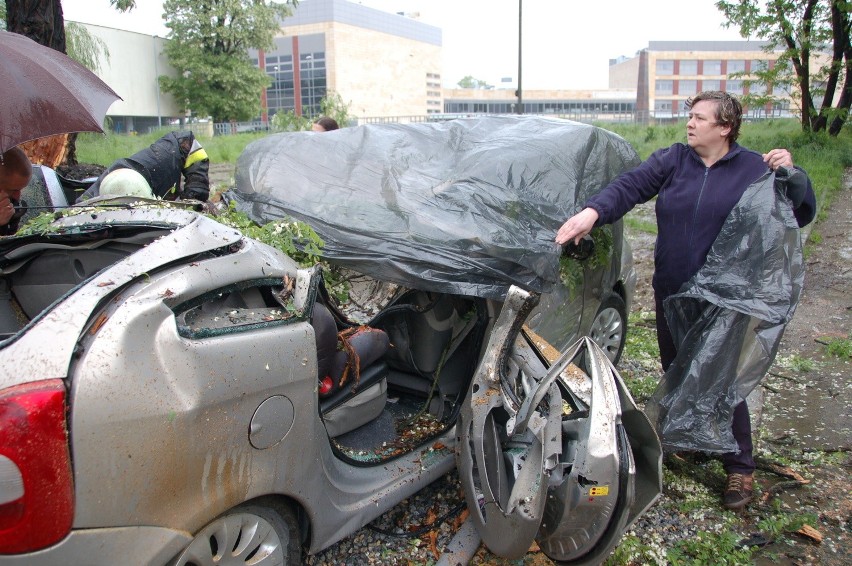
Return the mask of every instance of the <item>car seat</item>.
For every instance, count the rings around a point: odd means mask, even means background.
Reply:
[[[338,332],[333,316],[325,305],[318,302],[313,307],[311,322],[314,328],[317,350],[320,411],[330,438],[352,431],[378,417],[382,412],[387,401],[387,380],[388,368],[383,358],[389,347],[388,335],[380,329],[363,326],[349,328]]]

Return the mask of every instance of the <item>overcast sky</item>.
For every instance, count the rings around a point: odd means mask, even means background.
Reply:
[[[608,61],[621,56],[632,56],[651,41],[678,40],[741,40],[738,30],[722,28],[724,19],[711,0],[524,0],[523,5],[523,89],[605,89],[608,83]],[[518,0],[360,0],[361,4],[390,12],[419,13],[420,21],[442,28],[444,64],[442,71],[444,86],[454,86],[466,74],[496,85],[502,77],[516,78],[518,69]],[[169,32],[162,22],[162,2],[158,0],[138,0],[139,7],[127,14],[121,14],[110,7],[109,0],[62,0],[65,19],[164,36]]]

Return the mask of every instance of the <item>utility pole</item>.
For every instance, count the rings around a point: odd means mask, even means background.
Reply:
[[[519,13],[518,20],[519,24],[518,31],[518,76],[517,89],[516,93],[517,95],[516,114],[523,114],[522,83],[522,0],[518,0],[519,4]]]
[[[162,128],[162,119],[160,103],[160,92],[158,70],[158,59],[157,44],[158,36],[154,35],[152,38],[153,53],[153,57],[156,91],[156,102],[158,122],[158,128]]]

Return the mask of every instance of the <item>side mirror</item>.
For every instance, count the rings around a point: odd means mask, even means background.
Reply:
[[[595,245],[593,238],[589,235],[587,235],[580,240],[579,244],[575,244],[573,241],[569,241],[563,248],[562,255],[566,257],[581,261],[587,260],[594,253]]]

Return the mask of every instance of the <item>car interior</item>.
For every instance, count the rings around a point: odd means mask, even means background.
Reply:
[[[343,358],[352,375],[340,380],[341,362],[329,364],[332,388],[320,397],[320,408],[330,439],[343,456],[362,462],[378,462],[406,452],[429,438],[440,434],[454,424],[479,358],[487,323],[484,301],[463,296],[404,289],[400,296],[365,325],[355,325],[344,316],[327,294],[321,292],[311,319],[315,329],[321,380],[327,374],[322,359],[323,352],[330,351]],[[344,345],[353,328],[358,330],[351,348]],[[359,335],[373,338],[357,340]]]

